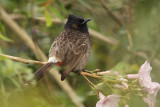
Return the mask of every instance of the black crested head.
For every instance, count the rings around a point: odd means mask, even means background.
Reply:
[[[65,29],[70,29],[77,30],[84,33],[88,33],[88,31],[87,22],[91,20],[92,19],[84,19],[80,17],[74,15],[70,15],[69,14],[68,19],[65,25]]]

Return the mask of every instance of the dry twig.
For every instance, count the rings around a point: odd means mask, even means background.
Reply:
[[[39,64],[43,65],[47,63],[46,62],[36,61],[32,60],[28,60],[21,58],[8,55],[2,54],[0,52],[0,56],[2,56],[10,59],[16,61],[21,62],[27,64],[34,63],[35,64]]]
[[[103,41],[108,44],[112,45],[116,45],[119,41],[111,37],[104,36],[104,35],[90,28],[89,27],[89,31],[91,36],[96,38],[102,41]],[[63,23],[63,25],[66,21],[67,20],[62,21],[56,18],[52,18],[52,22],[55,23],[59,24]],[[16,14],[10,14],[10,17],[13,19],[20,19],[21,18],[20,15]],[[45,22],[45,18],[43,17],[35,17],[34,19],[38,21]]]
[[[121,26],[123,25],[122,21],[115,15],[111,12],[107,6],[103,1],[104,0],[98,0],[101,4],[108,14],[110,16]]]
[[[102,79],[102,77],[101,76],[97,76],[97,75],[85,72],[80,72],[81,75],[83,75],[97,79]]]

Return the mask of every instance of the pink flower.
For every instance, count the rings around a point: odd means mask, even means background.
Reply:
[[[134,79],[138,78],[139,82],[140,86],[141,85],[143,92],[144,90],[147,94],[143,99],[149,106],[150,107],[154,107],[154,105],[156,101],[156,96],[160,88],[160,84],[155,82],[152,82],[152,80],[150,74],[150,73],[152,69],[152,67],[150,67],[150,64],[147,60],[141,67],[137,76],[137,74],[131,74],[127,75],[128,80],[129,79],[133,79],[134,77]]]
[[[126,88],[122,85],[116,84],[114,86],[115,88],[119,88],[123,89]]]
[[[127,104],[125,104],[124,107],[129,107],[129,105]]]
[[[124,90],[128,89],[128,84],[126,82],[122,82],[122,85],[116,84],[113,86],[116,88],[120,88]]]
[[[117,75],[116,76],[119,74],[117,73],[119,72],[115,71],[114,70],[113,75]]]
[[[123,87],[124,85],[124,90],[128,89],[128,84],[126,82],[122,82]]]
[[[156,96],[160,88],[160,84],[155,82],[152,82],[152,80],[150,76],[150,73],[152,69],[152,67],[150,67],[150,64],[147,60],[141,67],[139,71],[139,83],[141,86],[143,90],[143,91],[147,92],[147,93],[146,97],[143,98],[145,102],[150,106],[148,107],[154,107],[154,105],[156,101]]]
[[[127,79],[138,79],[139,78],[139,74],[128,74],[127,77]]]
[[[138,74],[139,76],[139,82],[141,86],[142,87],[149,88],[150,86],[149,85],[151,82],[150,71],[151,73],[152,67],[150,67],[150,65],[148,61],[146,61],[141,67]]]
[[[97,102],[96,107],[118,107],[118,103],[120,99],[120,96],[115,94],[111,95],[109,95],[106,97],[100,92],[99,91],[99,96],[100,100]]]
[[[156,101],[156,96],[160,88],[160,84],[155,82],[153,82],[149,84],[151,86],[147,88],[144,88],[148,94],[147,95],[147,96],[143,98],[144,102],[146,102],[149,106],[150,107],[154,107],[154,105]]]

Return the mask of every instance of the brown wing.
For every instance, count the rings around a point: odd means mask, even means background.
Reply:
[[[61,66],[65,66],[65,70],[61,72],[61,80],[63,81],[66,77],[72,70],[72,68],[73,70],[75,66],[76,68],[76,66],[80,61],[85,53],[87,48],[87,44],[83,44],[85,43],[82,44],[78,46],[78,44],[76,45],[75,46],[72,51],[68,52],[66,56],[64,62],[63,60],[63,65]]]

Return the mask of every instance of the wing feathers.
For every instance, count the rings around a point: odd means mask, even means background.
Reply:
[[[71,51],[70,55],[68,55],[63,63],[65,66],[65,70],[61,72],[61,80],[63,81],[66,77],[72,70],[73,68],[74,70],[74,67],[78,64],[81,59],[83,55],[82,53],[78,55],[77,55],[72,52]]]

